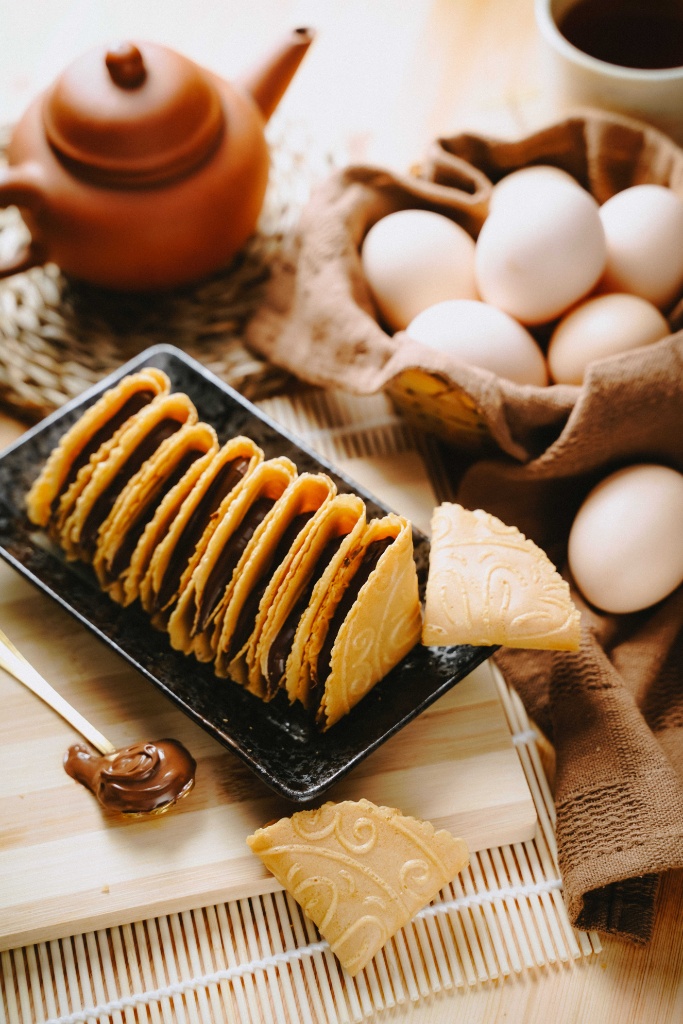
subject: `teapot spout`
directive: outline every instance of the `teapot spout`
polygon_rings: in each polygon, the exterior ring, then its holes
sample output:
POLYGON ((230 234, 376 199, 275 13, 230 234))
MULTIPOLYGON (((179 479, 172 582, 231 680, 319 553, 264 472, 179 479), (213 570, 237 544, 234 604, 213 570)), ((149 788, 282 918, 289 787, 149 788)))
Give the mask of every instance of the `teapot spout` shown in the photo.
POLYGON ((305 27, 294 29, 278 47, 263 63, 241 79, 239 84, 254 100, 266 122, 272 115, 307 51, 315 35, 312 29, 305 27))

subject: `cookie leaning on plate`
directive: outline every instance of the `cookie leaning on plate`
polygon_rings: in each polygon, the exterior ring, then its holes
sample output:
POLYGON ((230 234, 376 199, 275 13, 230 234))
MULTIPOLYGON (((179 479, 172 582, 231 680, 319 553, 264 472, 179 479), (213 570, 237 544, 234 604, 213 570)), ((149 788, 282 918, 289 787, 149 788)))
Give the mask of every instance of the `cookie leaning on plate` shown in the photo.
POLYGON ((444 503, 434 511, 422 641, 426 645, 473 644, 576 651, 580 641, 580 614, 572 602, 569 587, 545 553, 515 527, 506 525, 494 516, 480 509, 471 512, 456 504, 444 503))

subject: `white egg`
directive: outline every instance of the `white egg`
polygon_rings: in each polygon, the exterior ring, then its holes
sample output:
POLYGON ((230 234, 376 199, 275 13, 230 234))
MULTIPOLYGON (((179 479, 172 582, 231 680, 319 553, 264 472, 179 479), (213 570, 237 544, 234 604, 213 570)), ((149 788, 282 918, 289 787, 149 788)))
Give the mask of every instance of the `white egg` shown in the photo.
POLYGON ((577 513, 569 535, 568 556, 570 570, 580 591, 597 608, 613 613, 631 613, 648 607, 663 599, 683 582, 683 474, 665 466, 650 464, 637 464, 617 471, 599 483, 588 495, 577 513))
POLYGON ((521 197, 524 201, 527 196, 537 194, 539 189, 561 189, 566 187, 577 188, 582 187, 570 174, 559 168, 548 165, 534 165, 511 172, 497 182, 493 188, 489 204, 489 210, 498 209, 502 202, 517 202, 521 197))
POLYGON ((477 285, 481 298, 505 311, 523 323, 538 324, 551 320, 563 313, 592 289, 603 273, 606 255, 604 234, 597 204, 591 195, 581 187, 564 187, 558 188, 543 188, 520 195, 516 202, 503 202, 492 210, 483 225, 477 241, 475 259, 477 285))
POLYGON ((683 286, 683 201, 670 189, 656 184, 645 184, 624 189, 605 202, 600 209, 607 245, 607 257, 605 283, 610 288, 636 294, 663 308, 669 305, 677 296, 683 286))
POLYGON ((589 298, 574 308, 562 318, 552 334, 547 353, 547 359, 551 377, 557 383, 582 384, 588 363, 658 341, 670 333, 669 325, 659 310, 646 300, 630 294, 616 293, 589 298))
POLYGON ((361 249, 361 257, 364 274, 382 318, 394 330, 401 330, 420 312, 429 306, 446 299, 463 298, 473 299, 478 297, 474 274, 474 240, 464 229, 447 217, 432 211, 409 209, 389 214, 373 225, 366 236, 361 249))
POLYGON ((530 333, 515 320, 497 308, 478 301, 468 300, 449 300, 435 305, 421 312, 407 327, 407 334, 418 342, 451 355, 461 361, 490 371, 499 376, 518 383, 544 386, 547 382, 547 371, 543 354, 530 333))

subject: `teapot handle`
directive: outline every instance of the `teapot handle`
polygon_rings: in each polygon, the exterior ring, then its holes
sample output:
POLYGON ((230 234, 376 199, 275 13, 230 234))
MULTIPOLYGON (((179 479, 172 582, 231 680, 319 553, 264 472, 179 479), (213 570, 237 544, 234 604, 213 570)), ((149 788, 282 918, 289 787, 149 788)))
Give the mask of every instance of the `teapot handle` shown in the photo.
MULTIPOLYGON (((44 196, 39 165, 32 163, 22 165, 0 168, 0 208, 14 205, 36 211, 44 202, 44 196)), ((45 247, 33 239, 24 245, 14 257, 7 261, 0 260, 0 279, 19 273, 44 262, 46 258, 45 247)))

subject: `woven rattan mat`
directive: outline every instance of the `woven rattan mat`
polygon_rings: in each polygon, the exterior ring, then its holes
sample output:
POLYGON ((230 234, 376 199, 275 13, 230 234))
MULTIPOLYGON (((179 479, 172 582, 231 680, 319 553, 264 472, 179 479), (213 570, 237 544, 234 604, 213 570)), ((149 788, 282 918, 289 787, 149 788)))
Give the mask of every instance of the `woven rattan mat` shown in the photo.
MULTIPOLYGON (((319 153, 297 125, 272 119, 268 135, 271 154, 270 184, 256 234, 229 267, 194 285, 161 293, 137 295, 106 292, 66 278, 55 265, 45 265, 0 281, 0 404, 22 420, 37 421, 149 346, 163 342, 182 348, 251 400, 281 391, 292 380, 284 372, 265 363, 246 349, 241 340, 244 325, 257 308, 274 262, 287 259, 288 239, 315 180, 330 171, 331 158, 319 153)), ((0 211, 0 259, 10 258, 27 237, 26 229, 15 207, 0 211)), ((11 128, 0 128, 0 161, 4 161, 11 128)))

